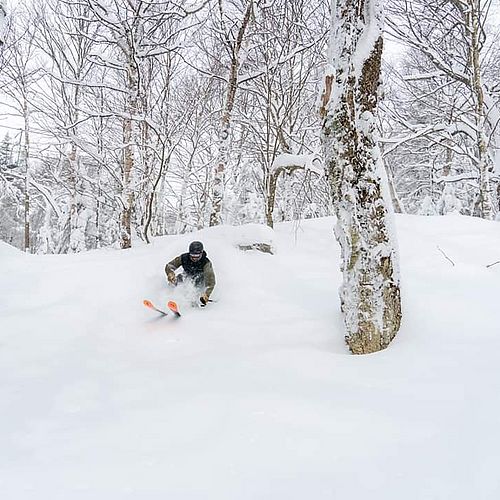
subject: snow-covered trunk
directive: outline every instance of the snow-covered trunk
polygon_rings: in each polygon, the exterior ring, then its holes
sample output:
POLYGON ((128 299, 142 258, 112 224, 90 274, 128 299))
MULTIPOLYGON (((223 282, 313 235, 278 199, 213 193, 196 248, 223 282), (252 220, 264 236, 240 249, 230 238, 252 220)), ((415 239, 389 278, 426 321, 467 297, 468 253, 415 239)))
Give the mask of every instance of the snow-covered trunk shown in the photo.
MULTIPOLYGON (((150 128, 147 121, 143 121, 141 124, 141 156, 143 175, 142 174, 143 179, 142 184, 144 192, 143 194, 145 199, 141 222, 142 232, 142 236, 147 243, 150 243, 150 228, 153 215, 155 192, 155 187, 153 165, 151 150, 150 128)), ((147 106, 146 99, 143 99, 143 109, 144 116, 147 116, 147 106)))
POLYGON ((392 171, 385 163, 385 172, 387 180, 390 197, 392 202, 392 206, 395 212, 400 214, 405 213, 404 206, 402 202, 397 193, 394 183, 394 176, 392 171))
POLYGON ((0 48, 4 43, 4 37, 5 23, 6 11, 3 0, 0 0, 0 48))
POLYGON ((137 114, 138 96, 138 72, 134 63, 130 60, 127 66, 127 83, 128 91, 126 107, 126 116, 123 120, 123 157, 122 180, 122 199, 120 238, 120 245, 122 249, 131 248, 131 225, 134 195, 133 190, 134 160, 134 120, 137 114))
POLYGON ((382 180, 382 160, 375 138, 375 118, 380 80, 380 67, 383 44, 382 31, 382 8, 380 0, 332 0, 332 23, 329 56, 330 72, 326 77, 322 98, 322 140, 325 160, 328 170, 337 222, 334 232, 341 248, 343 280, 340 295, 346 330, 346 340, 351 351, 356 354, 371 353, 386 348, 399 330, 401 318, 401 310, 398 255, 390 205, 385 196, 382 180))
POLYGON ((494 168, 488 150, 488 140, 486 132, 486 113, 481 72, 480 54, 481 48, 481 39, 480 41, 482 27, 480 17, 480 0, 469 0, 469 4, 465 14, 467 20, 466 25, 471 38, 470 49, 470 62, 472 66, 471 77, 471 85, 475 102, 476 133, 477 139, 479 182, 479 192, 476 211, 478 215, 486 219, 491 219, 495 217, 495 205, 492 199, 492 189, 490 179, 490 171, 494 168))
MULTIPOLYGON (((97 196, 95 202, 95 231, 94 248, 100 248, 102 241, 101 218, 103 191, 102 184, 102 173, 105 167, 100 159, 97 168, 97 196)), ((104 95, 103 90, 101 87, 99 90, 99 99, 98 99, 100 115, 97 120, 98 125, 97 128, 97 138, 96 136, 98 156, 101 160, 104 156, 104 120, 103 116, 104 104, 104 95)))
MULTIPOLYGON (((496 179, 500 178, 500 149, 499 145, 500 137, 500 102, 492 96, 488 88, 483 87, 483 97, 485 106, 487 111, 486 116, 488 120, 489 128, 492 132, 490 138, 489 146, 493 164, 493 172, 496 179)), ((497 219, 499 219, 500 213, 500 182, 495 179, 496 189, 496 203, 497 219)), ((495 189, 493 186, 493 192, 495 189)))
POLYGON ((150 59, 143 63, 147 70, 147 74, 141 74, 142 88, 140 103, 143 117, 141 123, 141 134, 142 184, 141 195, 144 199, 145 206, 142 217, 142 231, 144 240, 149 244, 151 236, 157 236, 163 234, 161 206, 160 201, 164 195, 162 187, 172 152, 169 147, 172 144, 168 134, 170 117, 172 59, 166 55, 164 68, 165 79, 163 83, 162 94, 163 101, 166 103, 162 113, 164 121, 163 126, 164 134, 160 135, 150 123, 154 123, 153 106, 155 99, 155 92, 152 85, 154 78, 154 68, 157 61, 150 59))
POLYGON ((68 160, 70 171, 70 188, 71 192, 70 209, 70 223, 69 248, 70 252, 75 253, 86 250, 86 225, 87 220, 82 218, 81 215, 84 208, 82 198, 79 192, 80 175, 79 168, 79 159, 78 150, 76 145, 73 141, 70 146, 70 150, 68 156, 68 160))
POLYGON ((276 172, 272 172, 268 175, 267 182, 268 183, 267 190, 265 213, 266 219, 266 223, 269 227, 274 228, 274 223, 273 218, 276 196, 276 192, 279 175, 280 171, 276 172))
POLYGON ((25 98, 23 104, 24 130, 24 140, 22 153, 25 170, 24 201, 24 251, 27 253, 31 253, 30 225, 30 190, 31 182, 30 149, 30 113, 27 101, 25 98))
POLYGON ((164 143, 162 146, 159 169, 152 183, 152 187, 147 195, 147 200, 145 216, 144 235, 146 243, 150 243, 150 236, 156 236, 165 234, 165 229, 163 225, 161 210, 158 209, 159 203, 160 193, 164 193, 164 188, 161 187, 165 177, 164 173, 168 168, 170 160, 170 153, 167 155, 164 143))
POLYGON ((245 32, 249 23, 253 7, 253 1, 251 0, 248 4, 241 24, 235 42, 230 44, 231 52, 231 62, 225 103, 222 115, 219 133, 219 145, 217 161, 214 173, 212 197, 212 209, 209 223, 211 227, 220 224, 222 221, 221 215, 224 196, 225 173, 229 154, 231 134, 231 121, 238 83, 238 75, 240 60, 240 52, 242 45, 245 32))
POLYGON ((186 203, 192 168, 192 162, 194 154, 194 148, 190 156, 189 160, 183 172, 183 177, 181 189, 177 209, 177 213, 174 230, 176 234, 183 234, 186 230, 187 226, 188 212, 188 207, 186 203))
MULTIPOLYGON (((222 221, 221 217, 224 194, 225 172, 229 150, 230 134, 230 111, 227 106, 223 116, 219 136, 219 146, 218 157, 214 173, 212 203, 212 211, 210 217, 210 226, 214 226, 220 224, 222 221)), ((233 101, 230 106, 231 110, 234 101, 235 89, 234 85, 234 92, 232 96, 233 101)))

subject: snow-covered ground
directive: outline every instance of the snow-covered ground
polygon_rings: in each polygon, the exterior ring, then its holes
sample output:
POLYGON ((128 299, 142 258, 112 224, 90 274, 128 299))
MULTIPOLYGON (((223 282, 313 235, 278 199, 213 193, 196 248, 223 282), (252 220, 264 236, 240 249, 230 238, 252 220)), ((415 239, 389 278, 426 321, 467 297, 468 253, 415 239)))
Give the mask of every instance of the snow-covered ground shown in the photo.
POLYGON ((166 237, 130 251, 99 251, 67 256, 28 256, 0 243, 0 497, 4 500, 180 500, 191 499, 438 500, 498 500, 500 493, 500 265, 486 266, 500 260, 500 224, 458 216, 427 218, 398 216, 405 319, 400 333, 387 351, 367 356, 351 356, 345 347, 337 294, 340 276, 331 218, 279 225, 272 237, 276 255, 238 251, 233 244, 257 228, 216 228, 185 236, 166 237), (203 239, 219 280, 213 296, 217 301, 205 309, 186 309, 183 318, 159 317, 141 305, 144 297, 163 305, 170 296, 162 271, 166 262, 185 249, 191 239, 203 239))

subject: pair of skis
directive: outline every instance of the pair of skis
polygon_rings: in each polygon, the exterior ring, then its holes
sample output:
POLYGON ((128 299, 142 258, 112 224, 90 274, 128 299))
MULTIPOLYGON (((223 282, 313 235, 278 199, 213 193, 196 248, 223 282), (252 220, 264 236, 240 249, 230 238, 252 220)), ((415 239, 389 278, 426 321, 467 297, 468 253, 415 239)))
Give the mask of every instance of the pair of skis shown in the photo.
MULTIPOLYGON (((144 306, 145 306, 165 316, 168 315, 168 312, 155 306, 152 302, 144 298, 143 302, 144 306)), ((178 309, 177 303, 174 301, 168 301, 167 306, 168 310, 176 317, 181 317, 181 315, 178 309)))

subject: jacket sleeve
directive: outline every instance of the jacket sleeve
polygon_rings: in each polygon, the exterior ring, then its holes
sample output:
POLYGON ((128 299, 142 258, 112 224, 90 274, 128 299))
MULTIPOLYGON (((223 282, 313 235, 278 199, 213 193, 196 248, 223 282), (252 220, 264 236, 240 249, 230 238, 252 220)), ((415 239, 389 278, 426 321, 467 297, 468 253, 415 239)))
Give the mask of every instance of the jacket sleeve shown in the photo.
POLYGON ((204 279, 206 288, 205 293, 209 298, 211 294, 212 293, 216 283, 215 274, 213 270, 212 264, 211 262, 207 262, 204 267, 203 272, 204 270, 204 279))
POLYGON ((168 278, 171 279, 175 278, 175 270, 181 266, 182 265, 181 256, 177 256, 179 257, 176 257, 168 263, 166 264, 165 268, 165 272, 168 278))

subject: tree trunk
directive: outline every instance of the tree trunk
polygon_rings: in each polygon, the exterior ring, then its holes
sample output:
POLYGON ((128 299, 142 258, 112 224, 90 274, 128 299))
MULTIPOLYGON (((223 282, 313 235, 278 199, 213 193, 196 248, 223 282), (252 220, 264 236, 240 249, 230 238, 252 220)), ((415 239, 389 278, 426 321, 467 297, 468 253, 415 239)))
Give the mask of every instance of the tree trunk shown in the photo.
MULTIPOLYGON (((244 34, 249 23, 251 14, 253 7, 253 0, 250 0, 248 4, 234 44, 229 41, 232 54, 230 71, 225 104, 222 116, 219 137, 219 148, 217 162, 214 174, 214 181, 212 199, 212 208, 209 225, 214 226, 222 222, 221 216, 224 194, 225 172, 228 158, 231 132, 231 117, 238 85, 239 55, 243 40, 244 34)), ((222 6, 220 1, 221 17, 223 19, 222 6)))
POLYGON ((382 47, 382 8, 379 0, 332 0, 332 31, 329 61, 333 75, 327 75, 322 101, 322 141, 337 220, 335 235, 341 247, 343 283, 339 292, 346 330, 346 340, 351 351, 356 354, 372 353, 386 348, 399 330, 401 317, 401 308, 398 263, 395 235, 392 229, 392 213, 382 190, 381 173, 383 166, 379 149, 374 139, 376 128, 375 116, 378 96, 382 47))
POLYGON ((493 219, 495 216, 495 205, 492 199, 492 189, 490 179, 490 171, 492 164, 488 149, 488 141, 486 133, 486 116, 481 73, 480 53, 481 47, 480 37, 481 33, 480 10, 480 0, 468 0, 468 7, 465 12, 466 24, 471 38, 470 49, 470 62, 472 67, 471 80, 471 85, 475 102, 476 131, 477 139, 479 182, 479 192, 477 204, 478 212, 481 217, 487 219, 493 219))
POLYGON ((134 195, 133 197, 132 181, 134 170, 134 120, 137 114, 138 90, 138 77, 137 70, 132 62, 130 62, 127 69, 127 82, 128 86, 127 107, 127 112, 128 116, 123 120, 123 159, 122 182, 122 202, 120 243, 122 249, 131 248, 131 225, 134 195))
POLYGON ((275 172, 271 172, 268 177, 268 190, 266 202, 266 224, 273 229, 274 225, 273 216, 275 203, 277 183, 279 177, 280 171, 275 172))
POLYGON ((73 253, 77 253, 86 250, 86 221, 83 221, 81 216, 83 207, 81 196, 78 191, 78 186, 80 181, 79 162, 78 153, 76 144, 72 141, 71 146, 71 150, 68 156, 68 160, 70 172, 70 187, 71 191, 70 214, 70 219, 69 250, 73 253))
POLYGON ((24 127, 24 137, 23 152, 25 172, 24 199, 24 251, 27 253, 31 253, 30 222, 30 190, 31 180, 30 157, 30 121, 28 105, 25 99, 23 103, 24 127))

